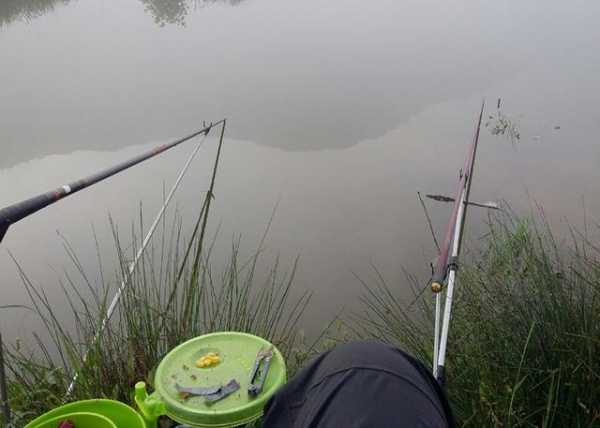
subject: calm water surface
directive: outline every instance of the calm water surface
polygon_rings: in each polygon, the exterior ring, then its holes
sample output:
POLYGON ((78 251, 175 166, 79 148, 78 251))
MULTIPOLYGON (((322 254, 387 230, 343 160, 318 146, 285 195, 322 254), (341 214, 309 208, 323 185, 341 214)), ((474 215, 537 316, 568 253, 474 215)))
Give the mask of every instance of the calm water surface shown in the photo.
MULTIPOLYGON (((502 96, 504 111, 518 122, 522 138, 516 145, 483 131, 473 194, 474 199, 507 199, 519 212, 528 212, 533 199, 542 205, 555 226, 581 222, 583 199, 590 219, 600 218, 600 109, 599 1, 520 0, 497 2, 466 0, 240 0, 201 2, 146 0, 107 1, 97 0, 10 0, 0 4, 0 207, 78 178, 200 127, 203 120, 229 119, 212 220, 213 228, 220 227, 218 259, 226 256, 232 237, 241 232, 244 251, 249 252, 258 242, 274 206, 280 201, 267 244, 267 257, 280 256, 289 263, 300 254, 297 290, 312 289, 315 294, 306 328, 315 329, 342 308, 356 308, 361 289, 353 273, 370 279, 373 264, 400 293, 410 294, 403 268, 425 279, 434 248, 415 192, 451 193, 482 97, 487 97, 492 113, 496 99, 502 96)), ((60 279, 71 270, 57 230, 69 240, 93 278, 99 277, 91 228, 97 228, 107 273, 115 270, 107 217, 109 212, 124 231, 135 219, 141 202, 149 219, 161 204, 163 184, 169 186, 193 146, 189 144, 68 199, 12 227, 0 250, 1 304, 28 302, 9 249, 35 283, 41 285, 56 303, 61 305, 60 279)), ((187 223, 191 222, 207 184, 216 140, 208 140, 176 200, 187 223)), ((0 324, 8 336, 26 335, 39 324, 24 311, 2 310, 0 324)), ((470 244, 475 247, 486 212, 470 211, 470 244)), ((450 207, 432 205, 432 218, 441 235, 450 207)))

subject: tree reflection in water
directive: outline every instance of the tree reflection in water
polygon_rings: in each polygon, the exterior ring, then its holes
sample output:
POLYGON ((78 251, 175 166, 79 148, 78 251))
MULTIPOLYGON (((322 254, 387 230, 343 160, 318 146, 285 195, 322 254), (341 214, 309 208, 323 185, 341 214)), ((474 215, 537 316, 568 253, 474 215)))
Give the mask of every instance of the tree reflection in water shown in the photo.
POLYGON ((7 25, 15 21, 29 21, 54 10, 57 5, 67 4, 72 0, 0 0, 0 26, 7 25))
POLYGON ((185 26, 185 19, 190 11, 201 8, 214 3, 225 3, 233 6, 242 2, 244 0, 140 0, 145 6, 146 11, 153 16, 156 24, 163 27, 167 24, 175 24, 185 26))
MULTIPOLYGON (((154 19, 155 23, 161 27, 167 24, 174 24, 184 26, 186 17, 190 12, 215 3, 222 3, 234 6, 245 0, 140 0, 144 5, 146 12, 150 14, 154 19)), ((56 6, 69 4, 74 0, 0 0, 0 26, 5 26, 16 21, 23 21, 27 22, 33 19, 55 10, 56 6)))

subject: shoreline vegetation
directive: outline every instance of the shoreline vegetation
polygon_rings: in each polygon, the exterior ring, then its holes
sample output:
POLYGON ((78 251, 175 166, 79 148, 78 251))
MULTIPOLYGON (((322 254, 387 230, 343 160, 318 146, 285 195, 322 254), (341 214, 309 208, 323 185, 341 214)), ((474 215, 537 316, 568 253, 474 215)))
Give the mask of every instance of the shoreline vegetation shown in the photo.
MULTIPOLYGON (((478 427, 600 427, 600 250, 586 234, 572 228, 570 243, 558 242, 543 214, 521 217, 507 210, 489 217, 487 234, 479 245, 480 250, 462 264, 456 291, 449 343, 447 392, 459 426, 478 427)), ((393 289, 380 277, 379 284, 365 284, 364 312, 354 319, 356 334, 399 345, 431 367, 432 356, 434 305, 428 289, 410 304, 400 301, 393 289)), ((408 277, 414 289, 420 290, 424 287, 414 278, 408 277)))
MULTIPOLYGON (((264 261, 264 246, 273 216, 255 250, 246 258, 240 250, 241 239, 234 239, 225 267, 216 270, 213 255, 217 239, 206 234, 220 150, 217 151, 210 190, 205 193, 191 236, 184 232, 183 219, 176 211, 168 225, 165 219, 131 275, 128 267, 141 246, 145 228, 143 210, 126 240, 111 219, 117 275, 106 275, 96 234, 92 237, 98 256, 99 278, 93 279, 86 272, 76 250, 63 237, 64 247, 75 274, 65 274, 61 284, 65 303, 55 307, 46 292, 26 275, 26 268, 13 258, 30 301, 20 309, 33 312, 43 324, 42 332, 32 332, 33 342, 4 344, 12 427, 21 427, 37 416, 68 401, 96 398, 109 398, 132 404, 135 383, 141 380, 153 387, 153 372, 163 357, 175 346, 196 336, 217 331, 237 331, 255 334, 269 340, 283 352, 291 376, 310 357, 344 340, 373 339, 396 345, 431 367, 433 348, 433 299, 426 281, 407 274, 405 283, 390 285, 376 268, 374 283, 357 277, 364 287, 360 312, 334 317, 315 341, 307 343, 300 331, 303 316, 312 299, 309 291, 299 295, 292 290, 299 259, 286 270, 279 259, 264 261), (98 335, 111 300, 122 281, 127 282, 114 317, 98 335), (401 300, 399 288, 413 287, 414 301, 401 300), (74 375, 78 375, 74 391, 66 393, 74 375)), ((557 242, 542 212, 522 218, 507 207, 489 214, 487 234, 461 266, 455 297, 453 320, 450 331, 447 376, 447 393, 460 427, 600 427, 600 247, 589 238, 587 224, 582 233, 572 228, 570 243, 557 242)), ((19 309, 15 304, 1 308, 19 309)))
MULTIPOLYGON (((120 310, 96 345, 88 350, 111 296, 111 286, 106 283, 94 284, 83 271, 63 285, 74 323, 59 322, 58 309, 51 306, 42 289, 34 285, 17 262, 18 269, 35 311, 47 329, 42 335, 34 334, 36 346, 27 350, 19 342, 6 346, 10 401, 14 417, 13 426, 21 426, 41 413, 63 403, 65 392, 75 371, 80 375, 69 401, 103 396, 131 403, 134 383, 142 379, 152 385, 152 371, 164 355, 174 346, 190 338, 213 331, 232 330, 254 333, 274 342, 283 352, 293 373, 309 356, 338 342, 355 339, 375 339, 400 346, 431 367, 433 300, 422 282, 407 274, 407 283, 412 284, 416 297, 411 303, 400 299, 399 294, 377 270, 377 283, 363 282, 362 311, 334 320, 315 343, 305 344, 299 333, 302 316, 310 301, 310 293, 292 299, 291 294, 298 259, 285 274, 278 259, 271 262, 265 279, 256 274, 266 263, 260 258, 267 232, 251 257, 241 260, 239 239, 232 243, 230 259, 221 273, 210 268, 214 238, 207 245, 196 268, 190 260, 184 265, 181 286, 172 298, 173 288, 185 249, 198 250, 202 243, 197 239, 184 243, 181 219, 176 217, 170 226, 163 223, 162 245, 148 253, 122 298, 120 310), (85 351, 89 358, 82 362, 85 351)), ((472 253, 461 267, 449 344, 448 392, 459 426, 524 427, 595 427, 600 423, 600 250, 586 235, 573 229, 570 244, 559 244, 541 216, 520 217, 507 211, 489 217, 488 232, 477 253, 472 253)), ((124 273, 129 255, 124 249, 117 228, 113 226, 115 247, 124 273)), ((68 256, 76 268, 81 266, 74 250, 66 244, 68 256)), ((140 244, 134 233, 133 242, 140 244)), ((135 244, 127 251, 135 252, 135 244)))

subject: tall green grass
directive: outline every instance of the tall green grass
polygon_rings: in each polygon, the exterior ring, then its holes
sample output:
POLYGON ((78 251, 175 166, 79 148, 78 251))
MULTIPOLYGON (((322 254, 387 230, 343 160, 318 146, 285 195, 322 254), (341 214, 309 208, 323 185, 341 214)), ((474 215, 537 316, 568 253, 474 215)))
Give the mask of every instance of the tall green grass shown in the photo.
MULTIPOLYGON (((63 285, 70 321, 64 322, 65 307, 55 308, 41 287, 35 286, 17 263, 34 311, 45 326, 44 331, 32 334, 36 345, 32 349, 16 343, 6 348, 10 380, 9 387, 15 426, 20 427, 35 416, 63 403, 65 392, 74 372, 79 374, 77 386, 69 401, 103 396, 131 403, 134 382, 145 380, 152 386, 152 372, 166 353, 176 345, 197 335, 219 330, 249 331, 273 341, 296 366, 307 354, 299 351, 298 324, 311 296, 290 297, 297 260, 284 275, 276 258, 267 273, 259 275, 264 237, 250 257, 240 258, 240 240, 232 242, 230 257, 223 270, 213 271, 212 255, 216 239, 203 243, 205 234, 196 232, 186 241, 181 220, 176 216, 170 225, 163 222, 159 239, 149 248, 122 298, 120 309, 94 347, 90 347, 115 286, 126 276, 128 262, 136 252, 144 220, 140 215, 139 232, 131 231, 127 248, 116 226, 112 228, 120 272, 110 281, 103 275, 98 282, 89 279, 74 249, 65 241, 66 251, 78 276, 66 275, 63 285)), ((488 231, 477 253, 468 254, 459 272, 447 359, 448 395, 461 427, 600 427, 600 249, 588 236, 573 229, 570 242, 557 242, 546 222, 507 213, 490 218, 488 231)), ((432 294, 414 277, 406 274, 416 298, 408 305, 385 280, 383 275, 375 270, 376 282, 364 282, 363 311, 346 324, 334 326, 319 346, 321 350, 352 338, 374 338, 401 346, 431 367, 433 316, 432 294)), ((200 231, 205 231, 207 210, 203 209, 197 222, 200 231)), ((104 263, 99 257, 100 273, 104 263)))
MULTIPOLYGON (((600 248, 594 245, 586 235, 573 230, 571 244, 557 242, 546 222, 510 214, 493 217, 489 223, 489 232, 483 241, 482 250, 461 266, 450 333, 447 367, 449 398, 461 426, 478 427, 600 427, 600 248)), ((375 284, 365 283, 365 311, 354 320, 353 328, 361 337, 373 337, 400 345, 431 366, 432 354, 433 298, 429 290, 419 295, 411 306, 400 300, 380 275, 375 284)), ((413 277, 411 281, 417 291, 423 288, 413 277)))
POLYGON ((113 226, 115 248, 122 271, 110 282, 103 275, 98 283, 92 281, 84 270, 75 250, 65 242, 65 248, 78 276, 67 276, 63 285, 66 306, 55 307, 41 286, 34 285, 21 266, 17 264, 24 285, 30 297, 32 309, 44 325, 43 331, 32 333, 36 346, 29 349, 18 343, 7 348, 7 367, 10 379, 9 393, 15 426, 23 426, 28 420, 64 402, 65 392, 74 373, 79 374, 75 390, 68 400, 104 397, 130 402, 134 384, 141 379, 152 385, 152 372, 170 349, 188 339, 210 332, 227 330, 249 332, 266 338, 276 344, 288 358, 294 358, 293 351, 298 345, 297 325, 310 299, 308 292, 294 299, 290 295, 297 264, 296 259, 287 273, 281 273, 280 262, 276 259, 266 273, 257 274, 258 270, 264 271, 261 259, 263 241, 250 257, 240 259, 240 239, 232 242, 230 258, 222 270, 214 273, 211 261, 215 238, 208 244, 197 266, 192 256, 182 265, 182 258, 189 248, 193 255, 199 248, 199 241, 185 242, 180 219, 175 221, 164 231, 159 248, 149 248, 122 295, 120 307, 108 327, 93 347, 94 338, 115 288, 126 275, 128 262, 137 250, 137 235, 132 236, 133 245, 125 249, 117 229, 113 226), (69 313, 70 320, 65 322, 65 310, 69 313))
POLYGON ((164 356, 177 345, 191 338, 214 331, 238 331, 252 333, 268 339, 277 346, 292 365, 306 354, 294 352, 298 344, 298 324, 310 299, 309 292, 292 299, 291 290, 297 267, 297 259, 287 274, 281 272, 279 258, 275 259, 265 275, 261 257, 272 217, 256 250, 248 258, 240 258, 240 238, 232 243, 230 257, 222 270, 213 270, 212 255, 217 235, 208 243, 206 237, 208 220, 225 128, 223 124, 210 186, 191 234, 185 234, 181 217, 176 212, 169 226, 163 216, 159 235, 155 234, 131 275, 128 267, 135 258, 145 232, 145 221, 141 207, 138 227, 133 227, 126 240, 111 219, 111 226, 118 269, 111 281, 104 271, 99 242, 93 233, 98 256, 99 278, 94 281, 86 272, 76 250, 64 239, 64 248, 76 274, 65 274, 61 284, 65 303, 58 305, 44 292, 44 286, 36 286, 16 259, 15 263, 31 303, 22 309, 32 311, 41 321, 44 330, 32 333, 34 345, 26 347, 18 342, 5 348, 10 404, 13 416, 12 426, 21 427, 36 416, 67 401, 106 397, 131 403, 134 384, 143 379, 152 387, 153 371, 164 356), (117 311, 105 328, 101 327, 112 298, 123 281, 127 284, 121 295, 117 311), (70 395, 65 394, 74 375, 78 375, 76 387, 70 395))

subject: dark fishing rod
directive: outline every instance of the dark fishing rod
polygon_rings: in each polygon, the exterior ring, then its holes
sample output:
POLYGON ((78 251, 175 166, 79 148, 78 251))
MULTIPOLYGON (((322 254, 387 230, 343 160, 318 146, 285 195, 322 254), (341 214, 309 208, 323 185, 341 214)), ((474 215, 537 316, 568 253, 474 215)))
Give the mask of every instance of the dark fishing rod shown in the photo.
POLYGON ((444 239, 431 281, 431 288, 436 296, 434 353, 433 370, 434 375, 442 386, 445 382, 444 370, 450 319, 451 315, 454 286, 463 234, 463 228, 465 221, 471 187, 484 107, 483 101, 475 130, 474 136, 463 168, 460 174, 456 195, 453 199, 453 210, 447 226, 444 239), (441 310, 441 292, 444 288, 445 282, 447 286, 443 320, 440 332, 441 310))
POLYGON ((185 142, 201 134, 207 135, 212 127, 222 123, 223 119, 207 126, 200 130, 170 143, 163 144, 143 154, 137 156, 112 167, 71 183, 62 186, 56 189, 20 202, 11 205, 0 210, 0 241, 1 243, 9 227, 13 224, 62 199, 119 173, 148 159, 152 158, 185 142))
MULTIPOLYGON (((177 146, 195 137, 202 135, 206 137, 212 128, 220 124, 225 124, 225 119, 212 123, 200 130, 170 143, 163 144, 147 152, 87 177, 60 187, 56 189, 1 209, 0 210, 0 241, 1 243, 9 227, 13 224, 66 197, 106 179, 177 146)), ((11 416, 6 385, 5 367, 3 357, 3 343, 0 335, 0 409, 3 414, 4 423, 9 425, 11 416)), ((159 214, 158 219, 163 215, 169 200, 173 195, 200 146, 198 146, 187 161, 159 214)), ((109 318, 120 296, 120 292, 113 300, 107 316, 109 318)), ((145 240, 149 240, 158 220, 156 220, 145 240)), ((73 389, 76 376, 69 387, 69 392, 73 389)), ((102 330, 108 321, 106 317, 102 325, 102 330)), ((141 256, 137 254, 136 261, 141 256)), ((145 248, 146 241, 142 247, 145 248)), ((135 268, 135 264, 130 269, 135 268)))

